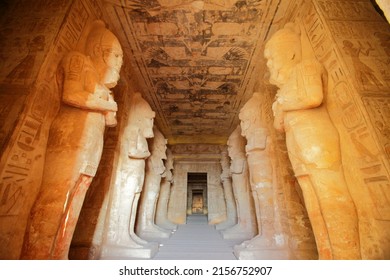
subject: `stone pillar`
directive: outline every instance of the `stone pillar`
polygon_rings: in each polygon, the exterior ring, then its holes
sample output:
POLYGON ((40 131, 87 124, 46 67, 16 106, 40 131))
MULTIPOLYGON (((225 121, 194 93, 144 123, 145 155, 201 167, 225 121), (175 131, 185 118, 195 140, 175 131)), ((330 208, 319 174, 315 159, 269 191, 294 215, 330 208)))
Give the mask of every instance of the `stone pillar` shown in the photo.
POLYGON ((40 192, 30 214, 30 224, 27 229, 21 259, 67 259, 70 245, 81 208, 88 188, 95 174, 100 161, 103 145, 103 138, 105 126, 116 126, 115 113, 118 108, 109 90, 114 87, 119 79, 119 74, 122 63, 122 50, 118 40, 105 26, 104 22, 98 21, 93 24, 87 39, 84 53, 78 52, 69 52, 62 61, 64 76, 61 108, 51 127, 48 141, 43 178, 40 192), (103 57, 103 53, 108 55, 103 57))
POLYGON ((172 172, 173 168, 173 156, 171 150, 167 148, 167 157, 164 174, 162 175, 162 179, 159 198, 157 203, 157 207, 155 219, 155 223, 159 226, 166 229, 173 230, 177 230, 177 225, 171 222, 168 218, 168 205, 170 197, 171 191, 171 185, 173 180, 173 176, 172 172))
POLYGON ((136 231, 139 236, 147 240, 152 240, 162 238, 169 238, 172 230, 164 229, 155 224, 155 218, 158 198, 159 196, 161 180, 165 170, 163 159, 166 159, 166 147, 167 141, 158 129, 154 126, 154 138, 152 143, 151 141, 151 156, 147 159, 145 179, 144 186, 137 215, 136 231))
POLYGON ((285 27, 275 33, 267 43, 265 47, 265 55, 270 73, 270 82, 279 88, 276 99, 272 108, 275 116, 274 123, 275 128, 280 131, 285 131, 289 157, 302 191, 315 236, 320 259, 361 259, 357 212, 346 182, 341 160, 340 141, 338 132, 329 116, 325 102, 327 93, 326 76, 323 66, 316 58, 310 45, 304 27, 288 23, 285 27))
POLYGON ((277 223, 280 219, 280 213, 276 212, 277 201, 275 197, 276 187, 273 185, 277 183, 273 179, 273 169, 271 161, 271 139, 265 125, 261 110, 261 98, 259 92, 255 92, 252 97, 243 107, 240 111, 239 117, 241 121, 241 135, 247 138, 246 151, 249 169, 250 183, 252 191, 256 212, 258 231, 258 235, 252 239, 234 247, 235 255, 240 259, 289 259, 288 249, 287 245, 288 237, 278 230, 277 223))
POLYGON ((236 201, 238 221, 236 225, 228 229, 221 231, 221 233, 224 239, 249 239, 253 237, 257 234, 257 230, 256 217, 252 195, 249 180, 248 166, 245 154, 245 140, 241 135, 241 130, 239 125, 237 127, 228 139, 228 151, 231 162, 230 171, 232 175, 232 180, 234 196, 236 201))
POLYGON ((207 207, 208 221, 209 224, 216 224, 220 223, 226 219, 226 206, 222 186, 220 176, 221 172, 221 168, 219 164, 215 163, 209 167, 207 174, 207 201, 204 201, 204 205, 208 205, 207 207))
POLYGON ((174 166, 174 178, 171 191, 171 197, 168 203, 168 219, 177 224, 186 224, 187 206, 187 172, 183 165, 175 161, 174 166))
POLYGON ((230 170, 230 160, 228 156, 227 148, 223 147, 221 150, 221 165, 222 169, 221 178, 223 186, 225 202, 226 204, 226 215, 227 217, 225 221, 216 225, 216 230, 221 230, 226 229, 233 226, 237 223, 237 210, 232 187, 232 180, 230 170))
POLYGON ((142 190, 145 174, 145 161, 150 155, 146 138, 151 138, 154 136, 153 131, 153 122, 155 114, 151 109, 149 105, 142 97, 140 93, 135 93, 132 97, 130 106, 128 119, 124 120, 125 124, 120 140, 120 145, 118 153, 120 156, 117 169, 115 181, 112 187, 105 227, 103 235, 103 241, 100 259, 152 258, 158 250, 158 243, 145 241, 135 234, 135 223, 139 198, 142 190))

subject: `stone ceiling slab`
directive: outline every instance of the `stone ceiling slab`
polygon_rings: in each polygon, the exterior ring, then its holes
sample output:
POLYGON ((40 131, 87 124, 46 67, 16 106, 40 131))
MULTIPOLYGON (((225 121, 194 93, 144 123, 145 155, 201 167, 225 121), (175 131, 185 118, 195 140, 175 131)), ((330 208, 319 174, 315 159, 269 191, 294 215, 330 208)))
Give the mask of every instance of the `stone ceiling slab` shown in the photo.
POLYGON ((156 123, 170 143, 224 143, 238 122, 237 114, 241 107, 251 95, 253 78, 258 79, 255 75, 260 51, 279 1, 249 0, 208 0, 202 1, 140 0, 126 1, 106 0, 105 5, 122 44, 129 57, 143 87, 142 93, 156 112, 156 123))

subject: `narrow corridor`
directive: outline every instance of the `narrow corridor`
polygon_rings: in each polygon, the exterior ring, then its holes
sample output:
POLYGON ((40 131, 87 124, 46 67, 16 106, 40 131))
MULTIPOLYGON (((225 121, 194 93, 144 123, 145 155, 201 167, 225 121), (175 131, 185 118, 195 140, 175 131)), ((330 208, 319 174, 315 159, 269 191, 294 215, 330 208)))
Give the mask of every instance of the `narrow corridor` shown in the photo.
POLYGON ((187 216, 187 224, 179 225, 177 231, 168 239, 162 241, 159 251, 153 259, 158 260, 235 260, 236 258, 233 253, 233 246, 242 242, 244 240, 224 240, 219 232, 216 230, 214 225, 209 225, 207 222, 207 215, 195 215, 187 216))

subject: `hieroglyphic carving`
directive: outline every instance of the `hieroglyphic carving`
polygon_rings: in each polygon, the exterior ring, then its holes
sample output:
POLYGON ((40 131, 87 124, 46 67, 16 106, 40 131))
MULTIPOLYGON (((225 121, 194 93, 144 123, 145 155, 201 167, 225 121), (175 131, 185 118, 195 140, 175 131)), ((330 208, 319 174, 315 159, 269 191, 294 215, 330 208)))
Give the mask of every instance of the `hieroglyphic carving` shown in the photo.
POLYGON ((23 6, 18 3, 12 3, 12 13, 1 20, 5 23, 0 30, 3 44, 0 47, 0 63, 2 67, 0 67, 0 82, 8 84, 27 85, 32 83, 37 74, 40 66, 37 62, 42 60, 49 47, 51 42, 56 34, 55 28, 61 23, 63 14, 62 14, 70 3, 66 1, 53 1, 40 0, 32 2, 24 1, 23 6), (41 9, 44 5, 45 9, 41 9), (18 16, 11 16, 14 14, 18 16))
MULTIPOLYGON (((381 220, 390 220, 390 180, 385 168, 378 162, 372 162, 372 163, 361 168, 361 171, 365 174, 364 181, 366 183, 371 195, 375 199, 376 217, 381 220)), ((388 120, 390 119, 390 99, 385 97, 364 97, 363 101, 370 116, 380 143, 383 149, 383 152, 387 158, 390 158, 390 128, 388 120)), ((370 157, 370 154, 366 155, 370 157)))
MULTIPOLYGON (((385 166, 378 156, 376 151, 372 150, 374 140, 368 131, 370 131, 357 102, 354 97, 353 89, 347 81, 347 77, 342 66, 336 49, 331 47, 332 41, 330 37, 326 35, 326 26, 316 15, 313 9, 310 14, 306 19, 308 34, 316 54, 319 59, 327 68, 331 88, 329 94, 330 103, 335 102, 339 107, 343 109, 339 115, 344 128, 348 133, 352 143, 356 150, 360 155, 361 162, 359 166, 362 170, 371 170, 371 175, 375 178, 383 178, 383 183, 389 180, 385 166)), ((346 38, 358 38, 360 34, 366 32, 367 37, 375 33, 378 38, 379 33, 374 30, 375 23, 365 23, 330 21, 329 23, 330 29, 334 31, 334 35, 336 39, 346 38), (360 29, 364 31, 357 32, 356 24, 360 24, 360 29), (343 30, 336 33, 336 25, 343 30)), ((383 112, 378 112, 378 106, 377 102, 367 100, 377 100, 381 98, 369 97, 364 97, 363 100, 366 106, 368 112, 373 120, 370 122, 379 126, 376 130, 379 135, 384 150, 386 151, 386 128, 380 125, 383 120, 378 123, 374 120, 379 117, 382 118, 386 116, 386 102, 383 103, 383 112), (383 132, 379 132, 382 128, 383 132)), ((376 53, 380 52, 380 56, 387 55, 386 44, 383 42, 376 46, 376 53)), ((379 181, 367 178, 363 178, 364 183, 369 182, 372 184, 379 181)), ((381 220, 386 212, 378 213, 377 217, 381 220)), ((386 34, 386 29, 380 34, 386 34)))
MULTIPOLYGON (((234 115, 241 101, 238 92, 244 92, 243 85, 248 83, 256 60, 250 60, 262 45, 256 43, 257 39, 265 35, 266 29, 261 28, 261 22, 273 12, 265 13, 277 7, 272 1, 234 1, 156 1, 124 1, 121 6, 115 1, 106 1, 113 19, 126 35, 125 39, 134 51, 135 59, 139 68, 140 77, 150 87, 146 97, 157 113, 161 112, 162 120, 157 124, 168 138, 175 137, 182 139, 189 139, 200 134, 215 135, 229 134, 235 124, 234 115)), ((227 140, 223 139, 219 143, 227 140)))
POLYGON ((349 57, 348 62, 352 65, 349 69, 357 83, 358 89, 362 91, 376 91, 380 92, 390 88, 390 76, 389 65, 390 61, 386 50, 388 44, 384 43, 390 35, 388 25, 376 12, 369 1, 317 1, 319 6, 327 20, 329 28, 343 54, 349 57))
POLYGON ((172 146, 172 152, 175 154, 198 154, 202 153, 203 154, 219 154, 220 150, 220 146, 218 145, 196 144, 198 145, 184 144, 179 144, 172 146))
MULTIPOLYGON (((326 21, 319 17, 314 7, 319 7, 317 3, 324 3, 324 1, 315 1, 309 13, 305 12, 305 26, 317 58, 324 64, 328 73, 329 94, 327 99, 329 112, 344 140, 352 149, 348 152, 348 148, 344 150, 349 180, 360 187, 354 188, 351 192, 365 192, 367 200, 362 204, 361 199, 356 200, 358 211, 362 211, 359 219, 362 241, 362 252, 363 258, 381 258, 382 253, 378 242, 378 236, 374 237, 376 229, 375 223, 369 220, 373 214, 377 220, 388 220, 387 216, 389 204, 384 198, 388 196, 390 189, 388 185, 389 172, 386 160, 377 148, 377 142, 372 131, 376 129, 371 127, 370 123, 376 126, 373 121, 367 123, 365 109, 370 115, 375 109, 370 108, 371 104, 364 107, 362 102, 357 97, 358 93, 366 95, 370 99, 370 92, 375 91, 374 86, 370 85, 370 91, 365 92, 361 83, 353 79, 349 79, 348 71, 354 71, 350 60, 343 58, 346 54, 344 47, 344 40, 350 41, 355 49, 360 45, 367 50, 372 47, 369 51, 370 59, 362 58, 364 63, 366 63, 375 70, 375 78, 388 85, 388 60, 389 53, 387 40, 388 36, 388 26, 384 25, 376 15, 368 21, 369 17, 373 16, 372 7, 368 3, 365 14, 364 21, 350 21, 347 17, 336 18, 334 14, 324 14, 326 21), (369 208, 372 213, 366 214, 366 203, 373 206, 369 208), (353 151, 357 154, 349 154, 353 151), (377 197, 381 198, 377 203, 377 197)), ((379 97, 383 92, 376 87, 375 97, 379 97)), ((351 0, 346 4, 345 1, 339 1, 346 5, 354 5, 351 0)))
POLYGON ((86 5, 84 1, 76 1, 73 6, 69 14, 68 19, 64 26, 63 36, 59 37, 58 48, 64 51, 70 50, 76 46, 81 37, 80 36, 84 29, 90 16, 90 14, 85 5, 86 5))
MULTIPOLYGON (((6 94, 12 94, 15 98, 13 103, 4 103, 11 107, 1 113, 5 125, 1 129, 1 134, 8 137, 2 139, 0 171, 0 193, 1 197, 0 218, 0 254, 3 259, 18 258, 22 244, 28 213, 37 193, 41 180, 46 143, 49 128, 58 108, 60 96, 57 86, 61 81, 56 81, 57 65, 67 50, 59 43, 66 35, 67 29, 78 29, 68 22, 73 21, 80 16, 76 13, 72 13, 74 7, 87 3, 88 20, 92 21, 98 13, 91 10, 98 10, 99 6, 91 7, 89 0, 77 1, 56 0, 56 1, 39 0, 35 1, 14 1, 11 5, 10 14, 2 19, 3 24, 0 33, 3 43, 0 47, 0 60, 1 100, 5 100, 6 94), (33 67, 23 74, 22 67, 18 66, 24 58, 25 64, 33 67), (18 77, 7 84, 3 84, 12 77, 18 77), (8 77, 13 68, 15 74, 8 77), (73 18, 69 19, 69 14, 73 14, 73 18), (35 59, 32 52, 36 52, 35 59), (17 67, 21 70, 16 71, 17 67)), ((78 48, 77 44, 68 46, 69 50, 78 48)), ((79 33, 88 32, 84 25, 84 30, 79 33)))
POLYGON ((346 183, 341 158, 341 149, 339 145, 339 135, 328 113, 326 102, 328 84, 322 82, 326 80, 326 73, 320 63, 314 56, 303 26, 295 25, 288 23, 271 37, 266 44, 264 53, 270 73, 270 83, 279 87, 275 101, 272 106, 274 114, 274 127, 280 131, 285 131, 289 157, 303 194, 310 219, 312 223, 320 258, 325 259, 361 258, 358 228, 358 218, 355 206, 346 183), (334 222, 338 220, 338 225, 334 222))
POLYGON ((41 140, 48 128, 44 123, 50 113, 48 104, 55 102, 55 91, 49 83, 45 82, 39 85, 32 102, 29 112, 22 121, 16 141, 15 149, 10 154, 1 175, 0 190, 0 216, 15 216, 19 214, 24 204, 24 193, 28 192, 27 183, 29 181, 33 165, 37 163, 37 159, 42 158, 42 152, 37 150, 41 144, 41 140))
POLYGON ((390 158, 390 125, 388 121, 390 118, 390 99, 387 97, 376 97, 364 97, 363 100, 364 103, 367 107, 372 121, 374 125, 379 138, 384 149, 385 154, 390 158))
POLYGON ((328 19, 357 20, 371 20, 373 16, 377 16, 375 10, 374 10, 370 1, 360 0, 356 1, 344 0, 340 1, 328 0, 315 1, 318 3, 321 10, 324 16, 328 19))

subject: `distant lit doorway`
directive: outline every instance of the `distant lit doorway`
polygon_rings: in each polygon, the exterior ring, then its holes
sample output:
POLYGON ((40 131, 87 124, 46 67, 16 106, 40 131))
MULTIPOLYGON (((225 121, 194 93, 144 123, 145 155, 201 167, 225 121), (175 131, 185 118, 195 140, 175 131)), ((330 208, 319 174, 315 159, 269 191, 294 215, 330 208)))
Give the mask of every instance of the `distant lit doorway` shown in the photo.
POLYGON ((200 214, 206 215, 208 213, 207 200, 207 173, 187 173, 187 215, 200 214))

